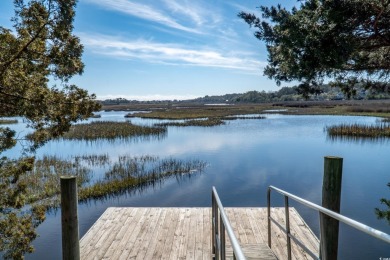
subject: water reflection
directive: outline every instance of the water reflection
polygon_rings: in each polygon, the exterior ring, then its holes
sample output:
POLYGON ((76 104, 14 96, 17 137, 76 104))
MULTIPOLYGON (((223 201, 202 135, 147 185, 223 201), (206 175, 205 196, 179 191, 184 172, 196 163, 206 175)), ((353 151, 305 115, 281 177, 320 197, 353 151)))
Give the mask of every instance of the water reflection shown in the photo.
MULTIPOLYGON (((103 201, 94 201, 79 206, 80 234, 83 235, 107 207, 120 206, 170 206, 174 207, 187 206, 207 207, 211 205, 210 196, 212 186, 216 186, 222 202, 227 206, 251 206, 264 207, 266 203, 266 190, 269 185, 273 185, 311 201, 320 204, 324 156, 331 155, 344 157, 344 167, 341 212, 347 216, 353 218, 377 229, 390 233, 390 227, 385 221, 376 219, 374 208, 379 206, 379 199, 387 195, 389 190, 384 184, 389 182, 390 161, 387 156, 390 152, 388 141, 374 140, 367 140, 363 142, 352 140, 330 140, 324 131, 325 126, 346 123, 374 124, 378 118, 372 117, 329 116, 301 116, 266 114, 266 119, 258 120, 229 120, 227 124, 210 128, 192 127, 180 128, 168 126, 168 134, 161 139, 125 142, 119 141, 80 142, 60 141, 50 142, 38 151, 38 156, 49 153, 65 156, 74 156, 87 154, 106 153, 113 159, 125 153, 135 156, 149 155, 182 159, 197 159, 210 163, 203 174, 178 180, 170 178, 164 181, 164 185, 144 187, 141 192, 133 192, 107 198, 103 201)), ((388 248, 377 241, 360 234, 355 234, 352 240, 348 233, 341 236, 340 259, 372 259, 388 255, 388 248), (350 250, 357 239, 360 246, 350 250)), ((35 243, 37 251, 29 259, 53 259, 60 258, 60 236, 57 229, 60 222, 58 216, 49 215, 48 220, 39 229, 41 236, 35 243)), ((318 235, 318 214, 294 204, 311 227, 318 235)), ((101 120, 113 120, 124 121, 124 112, 101 112, 102 116, 101 120)), ((132 123, 152 124, 158 120, 133 118, 132 123)))
POLYGON ((389 145, 390 141, 390 137, 367 137, 347 136, 332 136, 328 134, 326 136, 326 140, 329 142, 347 144, 345 143, 350 143, 362 145, 368 144, 368 145, 372 144, 377 145, 389 145))

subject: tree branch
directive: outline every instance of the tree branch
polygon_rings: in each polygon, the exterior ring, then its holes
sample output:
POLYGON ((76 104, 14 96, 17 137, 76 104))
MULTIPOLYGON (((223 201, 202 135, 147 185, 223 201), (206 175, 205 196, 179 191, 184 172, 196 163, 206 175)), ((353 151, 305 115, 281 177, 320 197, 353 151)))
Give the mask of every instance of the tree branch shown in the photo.
POLYGON ((21 57, 21 56, 28 48, 33 42, 39 38, 41 33, 43 30, 50 22, 49 20, 51 12, 51 8, 49 5, 48 14, 46 18, 45 17, 46 22, 40 27, 35 35, 19 50, 13 58, 6 62, 1 66, 0 79, 4 74, 7 69, 8 69, 11 64, 21 57))

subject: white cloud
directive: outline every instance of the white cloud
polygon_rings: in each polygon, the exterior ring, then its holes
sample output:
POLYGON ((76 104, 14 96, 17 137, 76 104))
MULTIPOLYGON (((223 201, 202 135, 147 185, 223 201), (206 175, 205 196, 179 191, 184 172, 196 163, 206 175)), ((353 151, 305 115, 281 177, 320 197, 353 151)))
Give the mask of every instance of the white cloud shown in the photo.
POLYGON ((177 15, 189 17, 197 26, 201 26, 205 25, 210 26, 211 24, 218 23, 221 19, 218 14, 215 10, 211 10, 208 6, 208 2, 195 1, 183 0, 178 1, 176 0, 163 0, 168 9, 172 11, 177 15))
POLYGON ((124 58, 152 63, 161 63, 175 65, 181 65, 205 67, 214 67, 219 68, 232 69, 249 72, 257 72, 267 63, 258 61, 252 58, 250 54, 241 52, 237 53, 232 52, 228 53, 222 53, 221 51, 209 49, 192 49, 187 46, 176 44, 157 43, 145 40, 123 40, 103 35, 90 35, 80 34, 83 44, 90 50, 99 54, 111 56, 117 58, 124 58))
POLYGON ((181 1, 179 4, 177 1, 173 0, 164 0, 165 3, 168 7, 170 9, 174 12, 183 14, 189 17, 198 25, 202 25, 205 21, 198 8, 194 8, 194 6, 189 6, 189 2, 187 1, 181 1))
POLYGON ((100 6, 105 8, 120 12, 143 19, 161 24, 169 27, 188 32, 199 33, 199 31, 189 27, 183 25, 179 23, 174 19, 168 15, 156 10, 156 8, 145 4, 136 3, 132 1, 128 0, 88 0, 89 2, 100 6))

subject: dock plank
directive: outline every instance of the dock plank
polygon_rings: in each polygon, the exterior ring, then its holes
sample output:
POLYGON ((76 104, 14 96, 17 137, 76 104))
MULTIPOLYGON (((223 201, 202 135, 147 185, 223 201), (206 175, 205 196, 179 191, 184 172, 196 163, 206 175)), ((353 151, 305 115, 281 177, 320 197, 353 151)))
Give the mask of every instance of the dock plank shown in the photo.
POLYGON ((122 214, 123 209, 119 208, 120 209, 115 211, 112 213, 117 215, 116 216, 113 221, 112 224, 112 228, 107 229, 107 234, 106 236, 102 236, 98 243, 97 243, 94 251, 96 259, 103 259, 104 256, 107 251, 111 245, 115 240, 117 234, 119 233, 122 226, 120 225, 127 219, 126 214, 122 214))
POLYGON ((180 241, 179 243, 180 245, 178 257, 175 257, 175 259, 186 259, 186 254, 187 252, 189 239, 188 239, 190 235, 192 235, 189 230, 190 230, 190 223, 191 209, 187 208, 185 212, 185 215, 183 223, 183 227, 180 234, 180 241))
POLYGON ((173 216, 175 220, 176 218, 177 220, 177 226, 174 232, 174 233, 169 234, 166 235, 168 236, 172 236, 172 234, 173 234, 173 240, 171 245, 167 244, 163 253, 163 255, 167 254, 167 252, 169 256, 165 258, 166 257, 162 257, 162 259, 178 259, 179 255, 180 246, 182 242, 183 238, 183 233, 186 209, 185 208, 181 208, 178 213, 177 213, 173 216))
MULTIPOLYGON (((176 228, 177 223, 174 218, 174 217, 176 213, 173 209, 168 211, 167 212, 161 230, 158 232, 157 237, 158 237, 156 247, 154 248, 152 258, 145 258, 148 259, 168 259, 171 247, 171 244, 173 240, 173 236, 172 235, 176 228), (163 258, 163 253, 166 253, 164 257, 163 258)), ((149 256, 149 254, 146 255, 149 256)))
MULTIPOLYGON (((281 259, 287 259, 287 249, 286 238, 285 234, 281 231, 277 225, 272 222, 271 223, 271 239, 272 243, 271 244, 271 248, 280 260, 281 259)), ((285 225, 284 223, 284 219, 280 217, 279 212, 275 208, 271 208, 271 216, 275 219, 283 226, 285 225)))
POLYGON ((102 252, 98 249, 100 249, 104 250, 105 244, 106 246, 106 241, 110 235, 112 230, 116 228, 118 221, 119 217, 120 219, 121 214, 119 214, 120 210, 119 208, 113 208, 112 211, 108 211, 107 213, 108 213, 104 222, 104 225, 101 226, 99 230, 99 235, 95 235, 91 240, 91 242, 87 251, 87 252, 91 257, 98 258, 98 254, 102 252))
POLYGON ((113 208, 107 208, 106 210, 101 216, 98 220, 85 235, 80 241, 80 251, 88 255, 92 252, 94 247, 102 234, 102 230, 105 230, 106 227, 111 224, 110 220, 111 216, 115 209, 113 208), (99 233, 99 236, 96 235, 99 233))
POLYGON ((146 251, 148 250, 149 244, 152 239, 154 235, 154 231, 156 227, 161 213, 161 209, 154 209, 149 212, 145 217, 145 223, 141 229, 136 241, 133 246, 128 258, 135 259, 135 258, 144 259, 143 256, 146 255, 146 251))
POLYGON ((191 212, 189 224, 187 232, 187 243, 186 254, 185 259, 195 259, 196 237, 197 231, 198 233, 197 224, 197 215, 199 215, 196 210, 192 209, 191 208, 191 212))
MULTIPOLYGON (((211 208, 108 208, 80 241, 81 259, 208 259, 212 259, 211 244, 211 208)), ((267 246, 267 208, 225 208, 226 213, 239 242, 243 249, 248 259, 275 259, 275 255, 280 259, 287 259, 286 236, 276 225, 272 225, 272 253, 267 246)), ((289 208, 290 216, 291 232, 309 248, 318 255, 318 240, 299 214, 294 208, 289 208)), ((303 250, 292 243, 293 259, 311 259, 303 250)), ((284 226, 284 208, 271 208, 272 216, 284 226)), ((227 254, 228 260, 232 255, 230 241, 226 233, 227 254)))
POLYGON ((125 237, 126 233, 128 230, 131 223, 135 221, 134 218, 136 217, 137 209, 138 208, 133 208, 130 210, 125 210, 122 214, 125 218, 126 219, 122 222, 123 224, 118 232, 117 232, 115 237, 107 251, 106 251, 104 256, 103 259, 107 259, 118 258, 117 252, 121 247, 121 242, 124 237, 125 237))
POLYGON ((139 234, 145 223, 146 215, 147 214, 149 213, 150 209, 146 208, 142 208, 139 210, 141 214, 138 221, 133 223, 130 227, 132 230, 129 237, 128 237, 127 241, 123 239, 122 241, 122 245, 124 245, 124 250, 122 250, 122 254, 118 257, 121 259, 129 259, 128 257, 131 252, 132 249, 139 234))
MULTIPOLYGON (((148 246, 147 244, 147 249, 145 255, 138 255, 136 259, 153 259, 153 255, 155 247, 156 248, 158 248, 157 244, 162 242, 163 241, 163 237, 161 237, 161 233, 163 232, 163 226, 165 222, 168 211, 164 210, 161 210, 161 212, 158 221, 155 226, 155 228, 152 232, 151 240, 150 240, 148 246)), ((144 247, 146 246, 145 244, 144 247)))
POLYGON ((211 231, 212 227, 211 220, 212 216, 211 209, 207 208, 203 208, 202 213, 203 211, 203 237, 202 241, 203 255, 203 259, 206 260, 210 259, 210 258, 212 254, 212 248, 211 250, 212 240, 211 231))
POLYGON ((244 208, 246 209, 242 212, 242 210, 235 208, 236 215, 240 216, 240 219, 242 223, 243 228, 244 228, 247 240, 247 244, 256 244, 256 240, 253 228, 251 226, 250 221, 248 217, 248 208, 244 208))

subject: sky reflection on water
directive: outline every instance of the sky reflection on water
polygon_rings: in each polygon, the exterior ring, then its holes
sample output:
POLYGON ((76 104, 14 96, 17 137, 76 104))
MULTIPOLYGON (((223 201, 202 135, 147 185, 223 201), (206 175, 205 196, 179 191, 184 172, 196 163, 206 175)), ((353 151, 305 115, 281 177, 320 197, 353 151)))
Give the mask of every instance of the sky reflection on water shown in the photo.
MULTIPOLYGON (((225 125, 213 127, 169 127, 167 135, 162 138, 136 141, 101 141, 95 142, 71 141, 53 141, 38 150, 38 157, 47 154, 55 154, 67 158, 78 155, 89 154, 108 154, 112 159, 125 154, 135 156, 150 155, 162 158, 197 159, 208 162, 208 166, 202 174, 195 174, 179 181, 174 178, 166 180, 160 185, 149 187, 142 191, 79 205, 80 236, 84 234, 108 206, 184 206, 188 207, 195 206, 207 207, 211 205, 211 186, 216 186, 224 206, 266 206, 266 189, 270 184, 316 203, 320 204, 324 156, 330 155, 344 157, 344 167, 341 206, 341 213, 390 234, 390 227, 385 221, 376 219, 373 208, 380 207, 379 199, 390 195, 386 185, 390 180, 390 161, 388 157, 390 150, 389 140, 375 141, 332 140, 328 138, 324 130, 326 126, 343 123, 377 124, 378 120, 373 117, 323 116, 291 116, 268 114, 266 119, 252 120, 228 120, 225 125)), ((340 246, 340 259, 372 259, 390 256, 389 248, 378 240, 365 237, 361 232, 356 233, 341 225, 342 232, 340 246)), ((26 259, 56 259, 61 257, 60 213, 48 215, 48 219, 39 229, 41 237, 35 241, 37 251, 26 259)), ((314 231, 318 236, 318 214, 293 203, 314 231)), ((125 121, 125 112, 101 112, 102 118, 91 120, 112 120, 125 121)), ((131 119, 132 123, 152 124, 160 120, 131 119)), ((282 206, 281 198, 275 198, 275 205, 282 206)))

